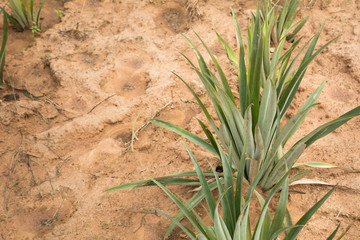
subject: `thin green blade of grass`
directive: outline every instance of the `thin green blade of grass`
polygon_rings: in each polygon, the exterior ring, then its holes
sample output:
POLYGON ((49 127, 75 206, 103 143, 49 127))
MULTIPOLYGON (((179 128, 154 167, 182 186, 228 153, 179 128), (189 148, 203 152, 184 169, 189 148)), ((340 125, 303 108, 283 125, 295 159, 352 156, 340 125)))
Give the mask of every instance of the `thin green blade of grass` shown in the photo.
POLYGON ((214 220, 214 226, 216 237, 216 239, 228 240, 232 240, 232 238, 228 230, 224 221, 220 216, 219 212, 219 208, 218 204, 215 211, 214 220))
MULTIPOLYGON (((245 163, 245 159, 246 155, 243 151, 241 157, 239 161, 239 166, 236 177, 235 199, 236 215, 239 218, 241 218, 242 206, 242 198, 243 200, 242 194, 244 177, 245 163)), ((245 146, 243 147, 246 147, 247 141, 245 141, 245 146)))
POLYGON ((223 210, 224 220, 225 222, 230 235, 233 235, 235 228, 237 217, 235 214, 236 212, 235 207, 234 190, 234 183, 233 174, 231 166, 232 160, 232 154, 233 152, 232 147, 231 145, 229 151, 230 153, 228 157, 221 149, 220 153, 222 162, 223 172, 224 184, 226 191, 225 195, 224 196, 224 200, 225 204, 222 204, 223 210))
POLYGON ((189 229, 182 224, 176 219, 172 217, 163 211, 155 208, 153 209, 155 210, 171 220, 174 223, 184 231, 190 239, 195 240, 197 240, 197 238, 194 232, 189 229))
POLYGON ((197 120, 206 136, 207 136, 207 138, 211 145, 213 146, 216 151, 218 156, 220 156, 220 151, 218 146, 217 145, 215 137, 213 135, 208 128, 201 120, 197 119, 197 120))
MULTIPOLYGON (((155 183, 150 180, 140 180, 142 181, 138 181, 120 185, 106 190, 106 192, 110 191, 128 189, 137 188, 142 187, 155 186, 155 183)), ((171 178, 169 179, 158 179, 158 181, 164 185, 184 185, 195 186, 199 186, 200 184, 198 180, 187 179, 181 178, 171 178)))
MULTIPOLYGON (((219 131, 214 122, 207 109, 203 103, 192 88, 178 75, 175 73, 174 73, 186 86, 191 92, 197 101, 205 115, 211 126, 217 135, 219 132, 217 131, 219 131)), ((186 56, 185 58, 187 58, 186 56)))
POLYGON ((281 234, 285 232, 285 233, 293 229, 299 228, 302 226, 297 226, 291 225, 293 226, 284 227, 280 229, 276 232, 268 239, 273 240, 279 239, 278 238, 281 234))
MULTIPOLYGON (((201 191, 200 191, 193 196, 191 198, 187 203, 187 206, 189 210, 190 210, 197 206, 205 197, 204 193, 201 191)), ((176 224, 174 223, 172 223, 167 230, 165 234, 165 237, 169 237, 171 233, 176 226, 176 224)), ((179 221, 185 217, 185 215, 181 210, 176 216, 175 218, 179 221)), ((215 182, 211 183, 209 185, 210 190, 212 191, 217 188, 217 183, 215 182)))
POLYGON ((5 65, 5 54, 7 41, 8 35, 8 23, 7 18, 8 20, 7 14, 4 9, 2 9, 3 15, 3 35, 1 47, 0 54, 0 85, 6 84, 5 83, 3 74, 3 70, 5 65))
POLYGON ((321 85, 309 96, 303 105, 300 109, 299 112, 304 112, 302 115, 302 116, 296 124, 292 129, 289 135, 285 138, 283 142, 283 147, 287 142, 298 129, 304 120, 305 118, 311 110, 314 105, 316 101, 320 95, 324 87, 326 82, 324 80, 321 85))
POLYGON ((326 240, 331 240, 335 238, 333 237, 335 237, 338 230, 340 226, 340 224, 338 224, 338 226, 336 228, 326 240))
POLYGON ((254 138, 255 140, 255 147, 254 158, 250 160, 251 162, 251 168, 249 172, 250 174, 250 181, 252 181, 255 177, 255 176, 258 172, 263 160, 264 160, 265 154, 265 148, 263 140, 260 129, 257 125, 255 128, 254 138))
POLYGON ((40 27, 38 28, 41 29, 40 22, 39 23, 40 19, 40 16, 42 9, 45 4, 46 0, 44 0, 39 9, 37 14, 36 21, 36 26, 40 27))
POLYGON ((222 85, 225 91, 231 100, 235 103, 235 100, 228 82, 222 69, 219 64, 217 60, 208 47, 205 43, 197 33, 195 33, 199 40, 200 40, 210 56, 216 68, 222 82, 222 85))
POLYGON ((263 48, 262 50, 263 42, 263 38, 262 33, 260 30, 260 17, 259 8, 257 8, 256 16, 253 24, 254 28, 250 49, 251 49, 250 54, 250 61, 248 67, 248 81, 250 92, 251 103, 252 104, 253 128, 257 124, 259 111, 260 94, 261 80, 262 65, 263 55, 263 48))
POLYGON ((316 168, 333 168, 338 166, 331 164, 323 162, 306 162, 304 163, 295 163, 293 166, 293 168, 301 166, 306 166, 316 168))
POLYGON ((242 240, 241 237, 241 216, 239 216, 235 226, 235 232, 234 230, 233 240, 242 240))
POLYGON ((270 145, 272 137, 272 126, 274 122, 274 119, 276 115, 276 105, 277 99, 275 86, 273 86, 272 81, 268 79, 265 86, 261 100, 260 110, 259 115, 258 125, 261 131, 261 136, 262 134, 264 145, 267 150, 270 145))
POLYGON ((169 196, 172 200, 181 210, 198 232, 204 234, 206 237, 207 235, 207 234, 203 228, 198 222, 185 205, 172 193, 160 183, 154 179, 150 179, 154 182, 169 196))
MULTIPOLYGON (((297 54, 292 60, 288 66, 288 63, 290 60, 291 55, 297 45, 300 43, 301 39, 299 39, 294 43, 293 43, 291 48, 281 57, 279 61, 283 61, 284 58, 284 61, 285 65, 281 67, 285 68, 284 69, 282 74, 279 78, 277 86, 277 90, 278 98, 281 99, 282 95, 281 95, 291 82, 291 81, 295 81, 294 79, 296 70, 294 70, 295 62, 296 64, 297 60, 306 48, 311 41, 311 39, 307 41, 301 49, 297 54)), ((280 109, 280 103, 278 103, 280 109)), ((281 117, 283 116, 282 114, 281 117)))
MULTIPOLYGON (((307 57, 307 56, 310 52, 309 50, 307 51, 303 60, 293 78, 285 90, 282 97, 280 99, 279 104, 281 111, 281 116, 283 116, 287 110, 290 105, 290 104, 294 98, 302 79, 309 64, 314 60, 316 56, 322 52, 326 47, 338 38, 339 37, 336 37, 325 44, 318 50, 313 54, 307 57)), ((320 29, 320 30, 309 46, 309 49, 315 47, 318 37, 320 34, 322 29, 320 29)))
POLYGON ((238 67, 239 63, 238 62, 238 57, 234 51, 232 49, 218 33, 216 32, 217 37, 219 41, 225 50, 227 54, 228 58, 235 67, 238 67))
MULTIPOLYGON (((206 238, 205 236, 201 234, 205 239, 212 240, 216 240, 214 235, 215 235, 211 229, 212 228, 206 225, 206 224, 201 217, 196 211, 195 209, 191 208, 191 206, 189 206, 185 199, 184 199, 179 196, 179 199, 183 202, 184 202, 187 209, 191 209, 191 211, 194 215, 198 221, 201 226, 202 226, 204 230, 207 234, 206 238)), ((207 210, 203 205, 204 210, 207 211, 207 210)), ((209 216, 211 215, 207 212, 209 216)))
POLYGON ((313 171, 307 170, 302 170, 297 172, 290 178, 289 182, 291 183, 298 180, 302 178, 306 175, 312 172, 313 171))
POLYGON ((201 138, 196 135, 181 128, 175 125, 168 122, 157 119, 152 119, 149 121, 157 125, 166 129, 174 132, 188 139, 198 145, 208 150, 214 154, 217 155, 217 150, 210 144, 201 138))
POLYGON ((309 146, 317 140, 325 136, 344 124, 353 118, 360 115, 360 105, 337 118, 336 119, 322 125, 314 130, 306 136, 300 140, 299 141, 299 142, 303 142, 305 143, 307 147, 309 146))
POLYGON ((214 217, 214 212, 216 205, 216 203, 210 189, 203 173, 198 163, 192 153, 188 148, 189 147, 185 146, 192 161, 195 167, 195 169, 197 173, 202 187, 202 191, 204 192, 205 198, 210 210, 211 217, 214 217))
POLYGON ((274 235, 280 230, 282 229, 282 225, 284 221, 286 213, 288 197, 288 189, 289 181, 291 181, 287 178, 284 183, 284 185, 281 192, 280 197, 278 204, 278 206, 276 209, 274 217, 269 231, 269 235, 273 236, 274 235))
POLYGON ((295 29, 294 29, 292 33, 287 36, 287 41, 290 42, 294 41, 296 36, 306 23, 308 21, 309 17, 308 16, 303 19, 302 19, 297 23, 296 23, 297 25, 295 29))
POLYGON ((238 47, 239 51, 239 57, 238 64, 239 62, 238 70, 239 68, 238 77, 239 95, 240 103, 240 110, 243 117, 245 114, 245 112, 247 108, 250 103, 249 96, 249 91, 247 83, 247 75, 245 61, 245 54, 244 45, 238 21, 235 14, 233 9, 231 8, 233 19, 235 25, 237 42, 238 47))
MULTIPOLYGON (((154 178, 158 181, 163 184, 170 185, 182 184, 183 185, 198 185, 201 183, 195 184, 199 180, 184 179, 180 177, 190 177, 197 176, 197 175, 196 171, 187 171, 185 172, 181 172, 168 175, 162 177, 154 178)), ((119 190, 125 189, 142 187, 149 186, 155 186, 155 183, 150 180, 140 180, 142 181, 137 181, 120 185, 106 190, 106 192, 110 191, 119 190)), ((210 171, 203 171, 204 176, 213 176, 213 173, 210 171)))
POLYGON ((338 240, 342 239, 349 230, 351 226, 350 224, 340 235, 337 239, 338 240))
MULTIPOLYGON (((259 239, 265 239, 269 234, 271 222, 271 216, 270 211, 266 205, 265 207, 265 200, 261 195, 261 194, 256 191, 254 191, 260 205, 261 209, 266 209, 266 211, 265 216, 261 225, 261 227, 259 239)), ((261 220, 260 218, 259 220, 261 220)))
MULTIPOLYGON (((192 42, 184 35, 183 36, 186 41, 187 41, 190 46, 195 52, 197 56, 198 62, 199 65, 202 72, 202 74, 198 74, 201 78, 205 76, 210 76, 210 71, 207 66, 205 61, 200 52, 192 42)), ((213 85, 214 88, 214 83, 211 81, 208 82, 213 85)), ((196 67, 195 68, 196 70, 196 67)), ((215 79, 216 81, 216 78, 215 79)))
POLYGON ((268 206, 270 202, 270 201, 275 194, 275 193, 279 191, 279 189, 285 185, 288 178, 288 176, 290 172, 290 170, 289 169, 271 190, 268 195, 265 202, 264 202, 261 213, 259 217, 258 221, 254 230, 253 237, 254 240, 260 240, 260 237, 264 224, 266 224, 266 216, 268 212, 268 206))
POLYGON ((332 193, 335 190, 336 186, 335 186, 326 194, 312 207, 305 213, 295 225, 301 226, 301 227, 294 229, 290 230, 286 237, 285 236, 284 240, 291 240, 295 239, 302 229, 303 227, 309 220, 312 216, 322 205, 328 198, 332 193))
POLYGON ((27 7, 30 7, 30 15, 32 21, 34 18, 34 0, 30 0, 30 6, 27 7))

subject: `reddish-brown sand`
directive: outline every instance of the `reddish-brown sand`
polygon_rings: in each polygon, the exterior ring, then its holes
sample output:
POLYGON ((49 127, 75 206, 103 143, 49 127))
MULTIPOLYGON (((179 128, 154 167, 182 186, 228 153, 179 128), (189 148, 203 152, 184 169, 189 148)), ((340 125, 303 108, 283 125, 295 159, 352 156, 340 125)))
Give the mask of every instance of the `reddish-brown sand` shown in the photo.
MULTIPOLYGON (((175 134, 151 124, 139 132, 133 146, 134 150, 126 153, 131 137, 132 128, 138 129, 160 109, 159 118, 172 122, 196 134, 202 134, 195 118, 205 119, 187 88, 173 75, 172 70, 182 76, 209 105, 202 85, 194 72, 179 53, 180 51, 195 61, 194 53, 180 34, 184 33, 198 45, 193 30, 200 35, 219 59, 234 86, 236 79, 212 28, 214 24, 218 32, 235 47, 235 33, 229 7, 233 6, 245 35, 249 12, 255 8, 255 3, 249 0, 243 1, 217 0, 199 1, 198 11, 202 16, 190 17, 186 10, 185 0, 87 0, 82 11, 83 0, 66 1, 48 0, 42 13, 43 32, 33 38, 32 33, 9 30, 5 71, 5 79, 12 87, 1 87, 0 96, 12 93, 19 93, 19 101, 0 101, 0 239, 161 239, 170 223, 165 217, 157 215, 150 207, 158 208, 174 215, 178 209, 162 191, 155 187, 104 193, 106 189, 124 183, 194 169, 182 142, 188 145, 204 168, 208 170, 207 159, 215 163, 214 156, 175 134), (25 96, 22 90, 26 90, 40 99, 36 101, 25 96), (60 20, 54 9, 64 10, 65 16, 60 20)), ((296 111, 315 88, 323 81, 327 83, 319 100, 320 104, 313 109, 300 129, 291 140, 291 144, 318 126, 359 105, 360 81, 360 0, 312 0, 301 2, 298 19, 309 15, 310 19, 301 33, 308 39, 318 31, 321 23, 326 23, 318 46, 341 34, 342 36, 321 53, 309 67, 292 106, 290 115, 296 111)), ((360 239, 360 140, 360 118, 355 118, 306 150, 298 162, 318 161, 338 165, 334 169, 317 169, 308 177, 340 185, 306 226, 298 239, 325 239, 340 222, 341 231, 352 225, 344 239, 360 239)), ((295 221, 329 190, 330 186, 312 185, 292 186, 289 207, 295 221)), ((187 198, 191 196, 187 187, 169 188, 187 198)), ((185 239, 184 235, 177 229, 170 239, 185 239)))

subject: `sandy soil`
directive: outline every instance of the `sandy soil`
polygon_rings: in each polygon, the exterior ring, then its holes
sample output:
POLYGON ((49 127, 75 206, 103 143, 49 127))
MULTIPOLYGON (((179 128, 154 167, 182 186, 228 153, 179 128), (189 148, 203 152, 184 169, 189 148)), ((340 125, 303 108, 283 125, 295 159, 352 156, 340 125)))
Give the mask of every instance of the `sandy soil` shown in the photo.
MULTIPOLYGON (((204 89, 194 73, 178 52, 183 53, 194 60, 194 54, 180 34, 183 33, 195 40, 193 30, 203 37, 225 67, 226 57, 212 30, 212 22, 227 41, 235 45, 234 30, 229 8, 232 4, 245 33, 249 10, 256 8, 252 1, 199 1, 198 10, 202 17, 191 17, 186 13, 185 0, 164 1, 148 0, 88 0, 82 12, 83 0, 65 1, 47 0, 43 14, 43 31, 35 40, 29 30, 21 33, 10 30, 5 73, 6 81, 14 87, 0 89, 1 98, 7 94, 18 93, 19 101, 0 101, 0 232, 2 239, 161 239, 169 224, 168 220, 155 214, 149 207, 156 207, 174 215, 178 210, 160 189, 150 188, 104 193, 104 190, 122 183, 193 169, 182 142, 187 143, 203 166, 208 169, 205 159, 214 160, 212 155, 170 132, 150 124, 139 133, 132 152, 128 151, 132 127, 139 128, 160 109, 158 116, 198 134, 202 134, 195 117, 203 118, 200 109, 183 85, 171 72, 175 71, 193 86, 200 95, 204 94, 204 89), (61 20, 52 10, 62 9, 66 14, 61 20), (23 89, 39 99, 33 100, 25 95, 23 89)), ((320 45, 342 33, 341 38, 334 43, 315 60, 309 68, 293 106, 294 113, 310 94, 324 79, 327 84, 319 100, 321 104, 314 109, 291 142, 295 141, 322 123, 330 120, 360 104, 360 34, 360 0, 313 0, 301 4, 299 17, 310 15, 310 19, 302 33, 308 38, 316 33, 321 23, 326 22, 320 45)), ((352 225, 345 239, 360 239, 360 143, 357 139, 360 133, 360 118, 355 118, 311 147, 301 156, 300 162, 315 161, 332 163, 339 167, 332 169, 315 170, 309 177, 340 185, 305 228, 299 239, 325 239, 340 222, 342 230, 352 225)), ((314 203, 331 188, 325 186, 293 186, 289 205, 294 219, 298 218, 314 203)), ((171 189, 190 198, 189 188, 172 187, 171 189)), ((171 239, 183 239, 184 235, 176 230, 171 239)))

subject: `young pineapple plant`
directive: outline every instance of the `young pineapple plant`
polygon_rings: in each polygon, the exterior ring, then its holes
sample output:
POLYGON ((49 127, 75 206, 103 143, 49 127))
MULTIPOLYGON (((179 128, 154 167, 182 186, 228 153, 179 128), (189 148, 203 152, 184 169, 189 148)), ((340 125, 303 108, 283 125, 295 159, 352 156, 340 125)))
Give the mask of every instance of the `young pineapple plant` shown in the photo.
MULTIPOLYGON (((289 172, 306 148, 319 139, 330 133, 354 117, 360 115, 360 106, 327 123, 320 126, 302 138, 285 152, 284 146, 298 129, 307 115, 314 106, 325 84, 325 81, 311 94, 297 113, 281 126, 288 108, 292 102, 309 65, 335 38, 317 50, 315 48, 323 27, 295 54, 295 50, 299 45, 302 38, 292 42, 288 48, 284 50, 286 39, 294 28, 301 25, 301 21, 289 28, 284 29, 274 50, 271 50, 272 28, 277 22, 278 16, 271 18, 266 17, 258 4, 256 13, 251 17, 248 27, 247 48, 245 49, 238 22, 233 11, 237 41, 237 49, 233 50, 217 32, 217 37, 225 49, 230 61, 237 69, 237 89, 231 89, 225 73, 216 58, 201 38, 196 35, 209 55, 215 68, 215 72, 208 66, 199 50, 189 39, 185 38, 197 56, 198 67, 185 56, 204 85, 216 114, 217 121, 210 114, 204 103, 190 86, 178 75, 191 92, 201 108, 208 122, 207 124, 198 120, 205 136, 206 140, 171 123, 155 119, 151 121, 186 138, 211 152, 220 159, 225 168, 223 159, 227 159, 229 171, 237 180, 250 184, 251 189, 258 185, 262 191, 269 191, 269 195, 283 186, 285 182, 291 182, 302 177, 305 173, 301 171, 288 179, 289 172)), ((173 174, 158 178, 123 184, 112 188, 107 191, 146 186, 177 184, 199 186, 205 187, 197 171, 187 171, 173 174), (188 179, 189 176, 197 177, 197 179, 188 179)), ((201 191, 195 194, 185 206, 188 210, 194 208, 216 188, 220 189, 220 184, 214 182, 208 186, 209 191, 201 191)), ((173 225, 169 229, 167 236, 179 220, 187 215, 182 211, 176 217, 173 225)), ((217 178, 216 172, 206 170, 202 175, 217 178)), ((327 167, 333 166, 325 163, 309 163, 308 165, 327 167)), ((245 217, 236 210, 236 218, 232 218, 234 222, 245 217)), ((225 191, 229 194, 234 190, 229 190, 225 183, 225 191)), ((216 212, 216 204, 212 203, 210 207, 216 212)), ((247 195, 252 195, 255 190, 250 190, 247 195)), ((231 231, 235 232, 234 225, 231 231)), ((226 178, 224 169, 224 182, 226 178)), ((244 210, 248 207, 245 203, 244 210)), ((290 5, 295 3, 291 0, 290 5)))
MULTIPOLYGON (((281 129, 280 124, 292 102, 309 64, 315 57, 335 39, 330 41, 316 51, 314 50, 322 29, 307 43, 295 57, 291 58, 294 50, 300 43, 301 38, 294 42, 286 52, 282 53, 285 39, 283 38, 272 54, 270 54, 270 33, 267 27, 262 25, 259 7, 256 14, 251 20, 248 28, 247 47, 247 59, 248 65, 245 64, 245 51, 240 30, 235 14, 233 13, 237 34, 239 54, 237 55, 218 34, 218 38, 225 48, 232 63, 237 65, 238 73, 238 79, 239 101, 237 102, 227 80, 224 72, 213 54, 199 36, 198 37, 212 59, 218 75, 210 70, 199 50, 186 38, 190 45, 195 51, 198 61, 199 69, 187 58, 203 83, 210 98, 220 123, 217 125, 201 100, 186 82, 179 77, 190 90, 201 107, 209 123, 211 129, 203 122, 199 122, 207 138, 205 140, 179 127, 167 122, 153 119, 153 123, 175 132, 183 136, 220 157, 218 146, 214 143, 214 139, 218 138, 228 153, 231 146, 234 150, 232 167, 234 171, 238 171, 238 164, 241 155, 245 153, 245 178, 251 183, 260 174, 259 186, 263 190, 270 190, 281 179, 288 169, 292 168, 305 149, 317 140, 325 136, 360 113, 360 106, 329 122, 317 128, 294 144, 288 151, 284 153, 284 147, 287 142, 300 126, 304 119, 316 102, 325 84, 325 81, 314 91, 295 115, 281 129), (297 60, 306 48, 305 54, 298 67, 294 67, 297 60)), ((303 172, 299 172, 292 180, 299 178, 303 172)))
POLYGON ((41 32, 40 15, 41 11, 45 3, 45 0, 40 4, 40 1, 37 1, 40 5, 38 9, 36 10, 34 2, 34 0, 7 0, 7 5, 11 11, 11 14, 7 14, 9 15, 9 20, 15 28, 19 31, 24 31, 25 29, 29 29, 33 31, 34 32, 41 32))

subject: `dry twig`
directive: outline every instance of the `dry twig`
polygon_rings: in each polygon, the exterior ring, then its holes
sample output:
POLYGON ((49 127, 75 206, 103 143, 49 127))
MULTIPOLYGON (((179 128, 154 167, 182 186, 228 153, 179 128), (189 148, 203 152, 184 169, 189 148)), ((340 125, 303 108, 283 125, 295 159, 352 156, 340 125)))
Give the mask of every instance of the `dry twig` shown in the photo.
POLYGON ((51 218, 46 220, 44 223, 44 225, 51 226, 54 220, 58 213, 58 212, 64 201, 64 198, 63 198, 60 204, 57 208, 55 212, 51 218))
POLYGON ((33 181, 34 181, 35 187, 37 184, 37 182, 36 182, 34 174, 32 169, 31 165, 30 161, 31 162, 30 156, 28 154, 24 154, 26 155, 26 162, 30 172, 31 172, 33 181))
POLYGON ((38 114, 42 119, 45 123, 48 123, 48 119, 43 116, 40 111, 39 111, 35 108, 31 108, 24 106, 20 105, 20 107, 33 111, 33 112, 38 114))
POLYGON ((47 173, 50 185, 53 193, 55 192, 54 188, 52 184, 51 178, 48 170, 47 173))
POLYGON ((72 157, 70 156, 66 157, 65 159, 59 155, 56 151, 49 146, 45 144, 45 145, 50 151, 56 155, 59 160, 61 160, 61 163, 57 166, 56 167, 56 172, 57 176, 60 176, 61 175, 60 170, 63 165, 64 164, 72 157))
POLYGON ((112 94, 114 95, 111 95, 107 97, 101 101, 91 108, 91 109, 87 114, 91 113, 94 109, 102 103, 114 96, 117 94, 112 94))
POLYGON ((133 145, 135 138, 137 141, 137 138, 134 131, 135 125, 137 120, 140 115, 141 114, 138 114, 133 124, 132 129, 132 134, 130 146, 131 150, 132 153, 134 150, 133 145))
POLYGON ((156 112, 150 119, 150 120, 149 120, 139 128, 136 130, 134 134, 135 134, 135 138, 136 138, 136 134, 138 133, 145 128, 150 124, 150 121, 152 119, 159 115, 159 113, 172 103, 172 101, 171 101, 165 105, 156 112))
POLYGON ((145 218, 147 214, 153 214, 157 216, 158 218, 159 216, 156 210, 153 211, 131 211, 134 213, 144 213, 144 214, 141 219, 141 221, 139 226, 136 230, 135 229, 133 233, 135 233, 142 227, 144 222, 145 222, 145 218))
MULTIPOLYGON (((127 144, 130 144, 125 151, 124 154, 128 152, 131 149, 133 152, 133 142, 134 144, 135 140, 138 140, 137 135, 137 134, 145 128, 150 124, 150 120, 154 118, 159 115, 159 113, 172 103, 172 101, 171 101, 156 111, 156 113, 147 121, 139 128, 134 132, 132 128, 132 135, 130 143, 127 144)), ((138 116, 135 121, 136 123, 138 116)))
POLYGON ((63 160, 63 158, 61 156, 60 157, 58 153, 49 146, 47 145, 45 145, 50 151, 56 155, 58 159, 63 160))
POLYGON ((23 143, 24 139, 24 135, 20 132, 21 136, 21 141, 17 150, 14 154, 11 160, 10 164, 9 171, 6 183, 5 184, 3 192, 4 203, 4 207, 7 212, 8 210, 8 205, 7 200, 6 193, 10 179, 14 169, 15 164, 15 160, 19 153, 23 143))
POLYGON ((51 104, 55 106, 54 107, 58 110, 68 112, 72 114, 74 114, 79 116, 82 115, 78 113, 68 109, 63 108, 58 104, 50 99, 46 97, 44 97, 46 98, 42 101, 47 102, 51 104))
POLYGON ((188 12, 190 16, 200 16, 201 14, 198 8, 198 4, 199 0, 188 0, 186 3, 186 9, 188 12))

